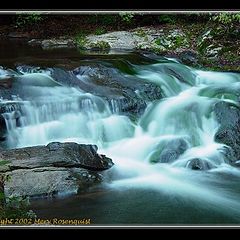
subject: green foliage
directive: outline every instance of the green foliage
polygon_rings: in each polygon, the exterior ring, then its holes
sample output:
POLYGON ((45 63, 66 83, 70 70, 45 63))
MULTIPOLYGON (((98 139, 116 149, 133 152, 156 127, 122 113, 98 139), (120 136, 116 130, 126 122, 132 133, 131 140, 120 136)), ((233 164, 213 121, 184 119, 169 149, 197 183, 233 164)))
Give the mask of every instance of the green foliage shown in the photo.
POLYGON ((185 37, 181 35, 177 35, 175 39, 174 46, 175 44, 175 48, 181 47, 183 44, 184 46, 184 44, 186 41, 185 37))
POLYGON ((91 43, 90 46, 91 48, 96 49, 102 50, 106 50, 110 49, 110 47, 109 43, 108 43, 104 41, 98 41, 95 43, 91 43))
POLYGON ((146 37, 147 35, 145 31, 141 28, 137 29, 138 30, 134 33, 138 36, 141 37, 146 37))
POLYGON ((9 175, 5 174, 6 175, 0 175, 0 219, 4 219, 6 218, 10 219, 25 218, 32 219, 36 218, 36 217, 35 213, 31 210, 27 209, 29 208, 29 199, 25 197, 21 197, 13 196, 6 198, 5 194, 4 193, 4 184, 6 181, 10 181, 10 179, 11 179, 9 175))
POLYGON ((169 23, 170 24, 175 24, 176 20, 175 21, 175 16, 168 14, 162 14, 158 16, 158 23, 165 24, 169 23))
POLYGON ((100 27, 95 30, 95 35, 101 35, 106 33, 107 32, 105 28, 102 28, 100 27))
POLYGON ((162 45, 162 42, 160 38, 159 38, 155 40, 155 44, 160 45, 158 46, 162 45))
POLYGON ((86 16, 86 21, 88 24, 99 25, 108 25, 115 24, 117 21, 117 15, 107 14, 93 14, 86 16))
POLYGON ((223 24, 229 24, 240 23, 240 13, 221 13, 214 15, 211 19, 216 22, 223 24))
POLYGON ((19 27, 25 27, 31 25, 35 25, 39 23, 43 20, 43 16, 42 15, 38 13, 35 13, 21 14, 22 13, 18 14, 17 18, 16 19, 16 26, 19 27))
POLYGON ((125 12, 119 14, 119 15, 122 22, 129 25, 130 24, 133 22, 134 18, 134 14, 132 13, 123 13, 125 12))
POLYGON ((168 35, 164 37, 161 37, 155 40, 155 44, 159 46, 163 47, 169 50, 176 50, 176 49, 181 47, 185 47, 189 45, 187 38, 187 36, 185 35, 174 32, 173 32, 168 35))
POLYGON ((11 162, 7 160, 6 160, 0 160, 0 166, 6 165, 7 164, 11 162))
POLYGON ((86 33, 84 32, 79 32, 75 37, 75 41, 78 47, 80 48, 84 48, 84 47, 86 43, 86 33))
MULTIPOLYGON (((0 219, 8 218, 9 219, 25 218, 32 219, 36 218, 36 214, 31 210, 27 209, 29 208, 29 199, 25 197, 18 197, 14 196, 6 199, 6 203, 4 207, 3 206, 0 212, 0 219)), ((1 194, 3 198, 3 193, 1 193, 1 194)))
POLYGON ((215 14, 210 17, 210 19, 209 23, 212 23, 218 26, 214 26, 213 31, 212 31, 214 39, 224 40, 228 39, 230 40, 234 39, 238 40, 239 38, 240 17, 240 13, 218 13, 220 14, 215 14))

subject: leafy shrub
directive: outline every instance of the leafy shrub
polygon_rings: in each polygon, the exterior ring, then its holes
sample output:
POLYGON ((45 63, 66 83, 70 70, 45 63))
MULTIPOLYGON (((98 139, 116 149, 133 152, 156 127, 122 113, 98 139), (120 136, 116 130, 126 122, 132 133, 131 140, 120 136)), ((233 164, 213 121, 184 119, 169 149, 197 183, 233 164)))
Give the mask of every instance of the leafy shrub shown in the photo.
POLYGON ((145 31, 141 28, 137 29, 138 30, 134 33, 138 36, 141 37, 146 37, 147 35, 146 31, 145 31))
POLYGON ((85 46, 86 42, 86 33, 83 31, 79 32, 75 37, 75 41, 77 45, 79 48, 83 48, 85 46))
POLYGON ((29 25, 33 25, 37 24, 43 20, 43 16, 41 14, 37 13, 30 13, 26 14, 18 14, 17 18, 16 19, 16 26, 19 27, 24 27, 29 25))
POLYGON ((4 184, 6 181, 10 181, 12 179, 7 175, 0 175, 0 219, 4 219, 6 218, 10 219, 25 218, 29 218, 33 219, 36 218, 36 214, 31 210, 27 209, 29 208, 29 199, 25 197, 18 197, 16 196, 6 197, 4 193, 4 184))
POLYGON ((176 20, 175 21, 175 16, 168 14, 162 14, 158 16, 158 23, 162 23, 163 24, 167 23, 174 24, 176 20))
POLYGON ((12 196, 6 199, 6 204, 0 212, 0 219, 8 218, 9 219, 16 219, 23 218, 30 219, 34 219, 36 218, 36 214, 31 210, 28 209, 30 204, 29 205, 29 200, 28 198, 12 196))
POLYGON ((218 14, 214 14, 210 19, 210 22, 217 23, 218 25, 218 26, 214 28, 214 37, 216 37, 220 39, 224 38, 225 39, 229 38, 232 39, 232 38, 239 39, 239 35, 240 29, 239 27, 240 23, 240 13, 222 13, 218 14))
POLYGON ((240 23, 240 13, 221 13, 214 15, 211 19, 216 22, 223 24, 229 24, 240 23))
POLYGON ((117 15, 108 14, 105 14, 101 15, 97 15, 96 18, 96 23, 98 23, 104 25, 111 25, 117 23, 117 15))
POLYGON ((106 50, 110 49, 110 46, 108 42, 102 41, 98 41, 95 43, 91 43, 90 46, 91 48, 96 49, 102 50, 106 50))
POLYGON ((101 35, 106 33, 107 32, 105 28, 102 28, 100 27, 95 30, 95 35, 101 35))
POLYGON ((132 13, 123 13, 125 12, 119 14, 119 15, 121 19, 122 22, 126 24, 131 24, 132 23, 134 18, 134 14, 132 13))

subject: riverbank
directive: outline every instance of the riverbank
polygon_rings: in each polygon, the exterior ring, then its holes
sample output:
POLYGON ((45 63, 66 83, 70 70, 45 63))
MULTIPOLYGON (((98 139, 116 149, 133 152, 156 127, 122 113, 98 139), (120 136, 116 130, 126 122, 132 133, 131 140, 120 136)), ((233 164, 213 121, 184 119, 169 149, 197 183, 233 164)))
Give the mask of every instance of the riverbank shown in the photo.
POLYGON ((106 52, 113 49, 119 49, 142 50, 169 57, 174 57, 180 59, 184 64, 198 68, 205 69, 223 71, 240 71, 240 42, 239 33, 240 29, 239 24, 235 24, 230 31, 225 25, 211 21, 206 17, 193 17, 185 16, 181 17, 173 15, 169 17, 165 14, 160 21, 155 21, 161 16, 147 16, 144 22, 143 17, 134 21, 130 17, 129 22, 120 20, 111 15, 97 19, 96 15, 90 16, 74 16, 70 15, 48 16, 43 16, 43 20, 33 24, 24 24, 17 18, 16 23, 5 23, 0 26, 1 33, 1 37, 14 39, 19 38, 26 38, 32 46, 39 45, 46 49, 50 49, 62 47, 76 47, 82 50, 100 50, 106 52))

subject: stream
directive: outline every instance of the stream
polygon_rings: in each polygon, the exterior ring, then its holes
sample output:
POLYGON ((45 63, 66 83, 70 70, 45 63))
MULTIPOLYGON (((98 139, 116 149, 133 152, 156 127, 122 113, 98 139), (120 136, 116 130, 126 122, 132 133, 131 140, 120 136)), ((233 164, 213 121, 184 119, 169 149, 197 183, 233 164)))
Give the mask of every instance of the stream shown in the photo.
POLYGON ((8 111, 2 114, 6 124, 7 132, 1 147, 7 149, 48 144, 53 141, 64 142, 75 142, 85 144, 97 144, 99 152, 111 158, 116 165, 106 172, 107 180, 89 190, 67 196, 65 194, 47 199, 43 198, 31 200, 31 209, 42 219, 90 219, 93 224, 119 225, 130 224, 147 224, 151 225, 168 224, 240 224, 240 170, 227 159, 225 150, 229 147, 215 139, 220 126, 213 107, 219 102, 239 106, 238 91, 240 94, 240 73, 207 71, 191 68, 182 64, 178 60, 154 55, 149 53, 124 51, 106 53, 100 52, 81 52, 74 49, 65 49, 43 50, 39 47, 30 47, 20 41, 7 41, 0 43, 0 76, 10 72, 17 75, 11 91, 2 88, 0 104, 18 104, 15 112, 8 111))

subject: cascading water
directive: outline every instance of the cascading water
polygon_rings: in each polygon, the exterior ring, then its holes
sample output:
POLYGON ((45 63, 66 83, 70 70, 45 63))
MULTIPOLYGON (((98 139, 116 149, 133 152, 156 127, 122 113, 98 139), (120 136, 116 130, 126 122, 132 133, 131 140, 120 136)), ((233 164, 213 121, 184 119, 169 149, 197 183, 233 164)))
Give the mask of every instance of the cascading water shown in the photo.
MULTIPOLYGON (((213 105, 221 100, 238 104, 234 98, 227 97, 239 86, 240 74, 210 72, 195 70, 175 62, 146 65, 133 65, 137 78, 160 85, 166 97, 149 103, 144 113, 139 119, 134 121, 126 115, 121 113, 116 103, 72 87, 58 86, 33 86, 32 89, 38 94, 32 99, 18 99, 19 106, 17 111, 10 111, 3 114, 6 124, 8 133, 6 142, 8 148, 18 148, 27 146, 42 145, 53 141, 97 144, 100 152, 112 158, 115 165, 113 169, 115 175, 112 182, 104 186, 110 190, 119 189, 126 190, 133 189, 150 189, 171 196, 181 196, 186 199, 196 202, 204 208, 208 205, 228 215, 232 215, 236 221, 240 220, 240 204, 236 196, 230 191, 221 189, 221 181, 218 174, 229 174, 235 177, 240 177, 240 171, 226 162, 223 152, 225 145, 215 142, 214 137, 219 127, 213 112, 213 105), (192 160, 204 167, 209 171, 195 171, 191 169, 192 160), (174 66, 176 71, 183 71, 184 80, 168 71, 169 66, 174 66), (220 88, 225 94, 218 94, 220 88)), ((5 103, 7 99, 2 99, 0 103, 5 103)))

